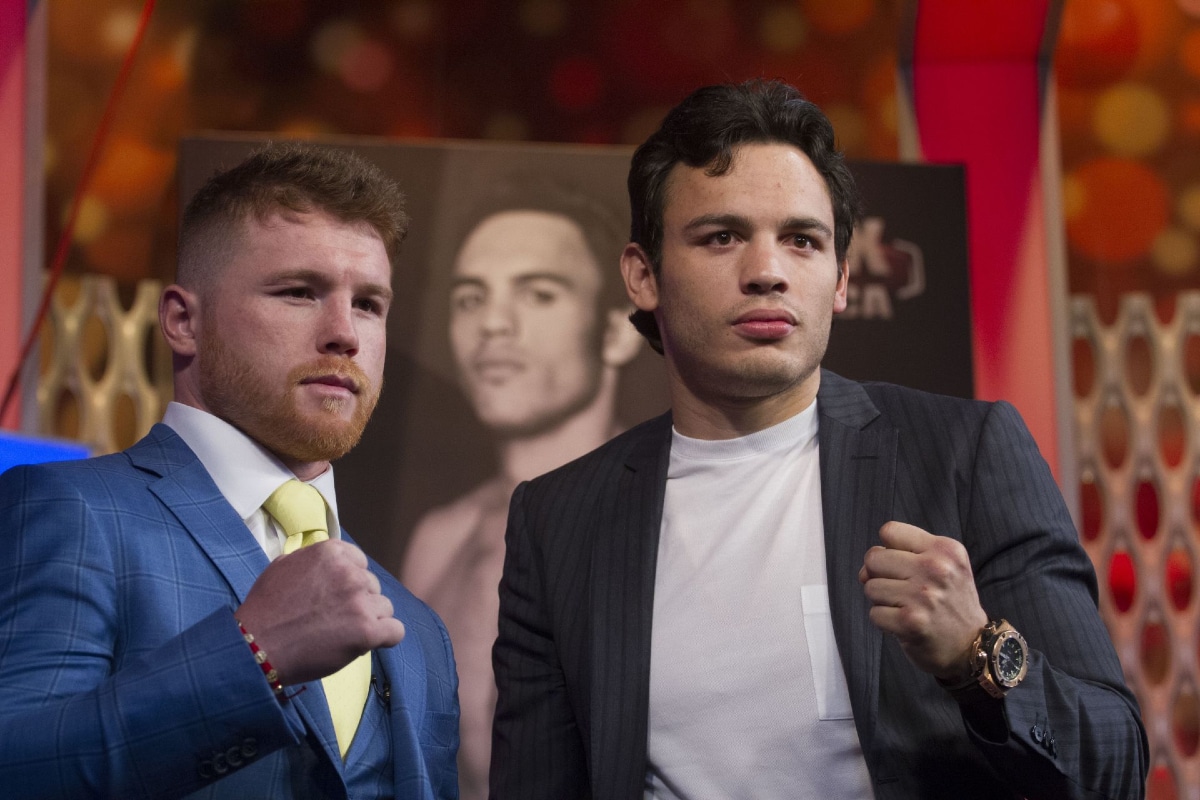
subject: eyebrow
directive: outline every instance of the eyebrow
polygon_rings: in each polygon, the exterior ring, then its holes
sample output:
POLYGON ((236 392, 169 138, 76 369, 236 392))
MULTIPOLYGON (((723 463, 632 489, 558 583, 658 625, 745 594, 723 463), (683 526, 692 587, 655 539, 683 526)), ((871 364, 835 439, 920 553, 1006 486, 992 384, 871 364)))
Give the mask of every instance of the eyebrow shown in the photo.
POLYGON ((691 220, 683 227, 686 232, 705 227, 718 227, 745 228, 750 226, 750 220, 742 215, 730 214, 719 214, 715 213, 702 215, 691 220))
MULTIPOLYGON (((714 213, 702 215, 691 220, 685 225, 684 230, 688 231, 708 227, 725 227, 739 229, 752 227, 751 221, 743 215, 714 213)), ((828 237, 833 237, 833 232, 829 226, 819 219, 812 217, 790 217, 779 227, 783 230, 796 231, 817 231, 828 237)))
MULTIPOLYGON (((328 275, 318 270, 306 269, 296 269, 283 271, 269 277, 269 283, 280 283, 292 281, 300 281, 327 288, 331 282, 328 275)), ((394 293, 391 287, 373 282, 363 283, 354 287, 355 294, 365 294, 379 298, 389 303, 394 299, 394 293)))
POLYGON ((363 284, 361 290, 367 295, 377 297, 390 304, 394 298, 394 293, 391 287, 374 283, 363 284))

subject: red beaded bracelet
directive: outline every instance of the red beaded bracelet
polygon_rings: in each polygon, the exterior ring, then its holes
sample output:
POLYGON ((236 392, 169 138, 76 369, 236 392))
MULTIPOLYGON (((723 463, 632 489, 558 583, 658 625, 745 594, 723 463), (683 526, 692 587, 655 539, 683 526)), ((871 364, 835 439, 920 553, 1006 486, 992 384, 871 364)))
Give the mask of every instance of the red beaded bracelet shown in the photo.
POLYGON ((238 621, 238 626, 255 659, 265 676, 275 695, 280 698, 284 698, 284 688, 280 681, 277 671, 271 665, 266 654, 255 641, 254 637, 238 621))

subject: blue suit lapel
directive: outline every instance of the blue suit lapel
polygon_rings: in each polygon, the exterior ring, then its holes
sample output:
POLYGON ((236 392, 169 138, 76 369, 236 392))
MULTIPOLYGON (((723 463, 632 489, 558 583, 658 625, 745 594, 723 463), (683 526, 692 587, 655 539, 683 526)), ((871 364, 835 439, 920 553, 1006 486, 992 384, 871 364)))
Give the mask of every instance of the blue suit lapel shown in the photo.
POLYGON ((268 563, 267 557, 237 514, 221 494, 202 464, 182 440, 166 426, 156 424, 145 438, 127 451, 134 466, 161 476, 148 487, 174 515, 228 583, 239 603, 244 601, 246 593, 268 563))
POLYGON ((882 634, 869 620, 869 604, 856 577, 867 549, 879 542, 878 529, 893 516, 898 430, 881 418, 878 410, 860 385, 823 370, 818 396, 820 463, 827 571, 834 631, 846 675, 860 742, 868 759, 872 758, 872 742, 878 716, 879 682, 882 634))

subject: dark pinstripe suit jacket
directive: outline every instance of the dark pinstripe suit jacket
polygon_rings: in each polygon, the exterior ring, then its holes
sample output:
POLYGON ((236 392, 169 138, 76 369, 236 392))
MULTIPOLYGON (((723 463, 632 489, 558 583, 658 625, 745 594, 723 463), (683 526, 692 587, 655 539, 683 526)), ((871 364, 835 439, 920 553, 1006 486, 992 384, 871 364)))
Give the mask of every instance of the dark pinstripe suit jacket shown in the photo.
MULTIPOLYGON (((824 371, 818 397, 820 457, 828 577, 834 626, 863 750, 878 798, 1139 798, 1148 768, 1147 745, 1135 699, 1123 683, 1121 667, 1096 609, 1096 580, 1054 481, 1018 414, 1011 406, 940 397, 885 384, 858 384, 824 371), (983 606, 990 616, 1006 618, 1024 633, 1032 650, 1028 678, 1003 701, 963 713, 928 674, 915 670, 892 638, 883 636, 868 620, 868 605, 856 576, 866 550, 878 541, 878 529, 891 518, 963 541, 969 552, 983 606)), ((670 418, 666 416, 645 423, 559 470, 518 487, 511 504, 494 665, 499 692, 491 771, 492 796, 499 800, 640 799, 645 779, 651 630, 656 560, 670 442, 670 418)), ((731 787, 730 796, 753 797, 753 787, 731 787)))

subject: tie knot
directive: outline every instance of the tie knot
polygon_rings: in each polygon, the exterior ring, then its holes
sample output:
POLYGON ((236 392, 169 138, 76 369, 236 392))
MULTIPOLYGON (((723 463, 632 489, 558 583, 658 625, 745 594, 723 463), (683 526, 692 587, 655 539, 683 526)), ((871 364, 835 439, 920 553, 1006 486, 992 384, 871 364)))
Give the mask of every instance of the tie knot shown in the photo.
POLYGON ((302 537, 305 545, 328 538, 326 508, 324 500, 319 491, 309 485, 295 479, 291 479, 279 486, 263 504, 263 508, 279 523, 290 540, 294 537, 302 537))

